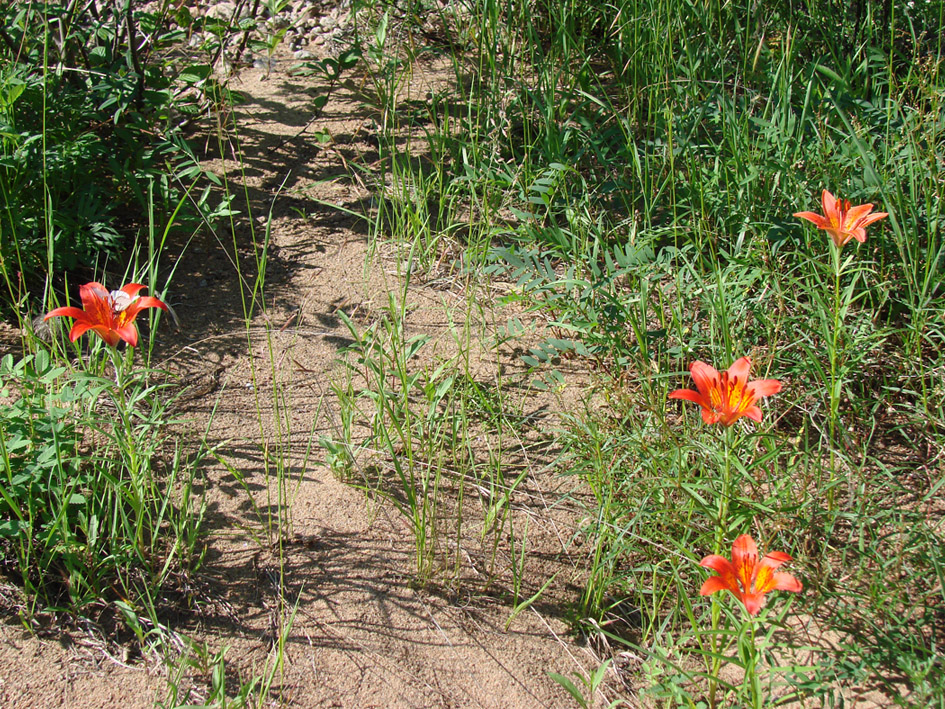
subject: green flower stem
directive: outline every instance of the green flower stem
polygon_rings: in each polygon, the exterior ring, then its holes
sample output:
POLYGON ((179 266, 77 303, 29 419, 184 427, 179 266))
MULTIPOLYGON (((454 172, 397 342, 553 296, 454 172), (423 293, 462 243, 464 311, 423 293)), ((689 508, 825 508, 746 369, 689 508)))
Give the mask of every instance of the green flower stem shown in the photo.
POLYGON ((134 538, 140 554, 144 557, 144 515, 142 515, 144 495, 139 474, 140 469, 135 442, 132 417, 133 413, 125 395, 125 389, 128 383, 128 374, 133 363, 134 349, 127 347, 127 354, 123 354, 110 346, 108 350, 115 370, 115 395, 114 399, 121 428, 116 434, 116 443, 122 448, 126 460, 132 489, 128 499, 135 515, 134 526, 134 538))
POLYGON ((745 668, 745 678, 750 690, 752 700, 751 704, 754 709, 763 709, 763 700, 759 675, 757 671, 758 659, 758 654, 755 639, 755 619, 750 615, 747 621, 749 636, 749 644, 747 648, 746 647, 748 660, 745 668))
POLYGON ((710 709, 714 709, 717 705, 716 700, 716 696, 718 685, 718 676, 722 665, 721 654, 721 644, 719 641, 718 629, 721 615, 721 605, 717 599, 717 593, 711 597, 711 623, 712 633, 710 637, 710 647, 712 654, 709 671, 709 686, 708 701, 710 709))
POLYGON ((720 554, 723 548, 727 529, 727 519, 730 507, 732 470, 731 459, 738 442, 733 425, 725 428, 723 455, 723 468, 722 489, 719 502, 719 507, 714 546, 714 553, 720 554))
POLYGON ((829 437, 828 441, 830 462, 829 467, 830 482, 827 493, 828 510, 832 512, 834 508, 834 486, 836 478, 836 452, 839 415, 839 403, 842 386, 840 368, 840 349, 842 342, 843 317, 841 311, 842 300, 841 289, 841 279, 842 273, 841 250, 831 240, 830 244, 834 281, 833 324, 829 339, 830 345, 828 353, 830 360, 829 416, 828 425, 829 437))
MULTIPOLYGON (((731 458, 739 442, 733 426, 725 427, 725 434, 723 440, 723 465, 722 488, 720 498, 713 552, 719 555, 722 551, 727 530, 727 521, 730 505, 732 469, 731 458)), ((710 642, 712 657, 709 670, 709 708, 716 708, 717 679, 722 663, 721 657, 722 651, 718 633, 721 616, 721 605, 714 594, 711 600, 711 626, 712 632, 710 642)))

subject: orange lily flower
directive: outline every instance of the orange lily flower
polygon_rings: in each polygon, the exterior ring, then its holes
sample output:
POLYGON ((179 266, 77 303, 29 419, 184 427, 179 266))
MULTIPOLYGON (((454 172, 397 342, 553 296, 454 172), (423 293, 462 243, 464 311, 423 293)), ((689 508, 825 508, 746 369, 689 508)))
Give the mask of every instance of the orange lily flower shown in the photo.
POLYGON ((796 213, 792 216, 810 221, 818 227, 828 232, 837 248, 841 248, 852 238, 862 243, 866 240, 865 227, 874 222, 887 217, 888 213, 881 212, 872 214, 873 204, 869 203, 851 207, 849 200, 836 199, 830 192, 825 189, 822 194, 823 215, 805 211, 796 213))
POLYGON ((783 552, 769 552, 759 562, 757 545, 750 535, 744 534, 736 539, 732 547, 732 562, 719 555, 708 555, 700 562, 700 566, 716 571, 718 575, 709 577, 703 584, 700 590, 700 595, 709 595, 722 590, 729 590, 741 601, 750 615, 755 616, 765 604, 765 594, 775 590, 798 592, 802 590, 802 583, 789 573, 775 571, 779 567, 793 558, 783 552))
POLYGON ((150 296, 140 297, 137 293, 146 286, 134 283, 125 285, 119 290, 109 292, 101 283, 91 282, 80 287, 80 296, 84 309, 73 307, 58 307, 44 316, 44 320, 56 317, 73 317, 75 321, 70 332, 70 340, 74 341, 88 330, 92 330, 101 337, 109 346, 115 347, 121 339, 131 346, 136 346, 138 341, 138 331, 134 324, 135 319, 141 310, 154 307, 168 311, 167 305, 158 299, 150 296))
POLYGON ((762 419, 762 411, 755 404, 758 399, 772 395, 780 391, 782 387, 780 381, 771 379, 748 381, 751 362, 750 357, 742 357, 732 364, 728 371, 720 374, 715 368, 701 361, 694 362, 689 368, 698 390, 680 389, 669 394, 669 398, 687 400, 700 405, 703 420, 707 424, 721 423, 729 427, 744 415, 759 423, 762 419))

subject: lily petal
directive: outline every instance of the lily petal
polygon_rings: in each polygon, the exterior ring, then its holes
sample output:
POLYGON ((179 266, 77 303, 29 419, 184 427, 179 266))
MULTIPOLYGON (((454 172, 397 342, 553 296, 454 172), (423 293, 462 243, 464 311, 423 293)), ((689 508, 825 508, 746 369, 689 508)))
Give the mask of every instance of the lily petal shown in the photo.
POLYGON ((773 588, 776 590, 780 590, 794 592, 801 592, 803 588, 802 583, 791 574, 786 572, 778 572, 774 574, 774 583, 773 588))
POLYGON ((117 346, 121 336, 112 328, 102 325, 93 325, 88 329, 90 329, 100 336, 109 346, 113 347, 117 346))
POLYGON ((862 228, 867 226, 890 215, 884 212, 878 212, 862 218, 859 222, 858 226, 862 228))
POLYGON ((757 546, 751 535, 743 534, 736 539, 732 547, 732 564, 741 583, 743 590, 747 592, 751 591, 756 566, 758 562, 758 555, 757 546))
POLYGON ((702 394, 709 401, 709 392, 716 387, 720 377, 719 372, 712 366, 697 360, 690 367, 690 372, 700 394, 702 394))
POLYGON ((64 306, 55 309, 46 314, 43 319, 45 321, 54 317, 70 317, 80 319, 87 317, 85 311, 76 307, 68 306, 64 306))
POLYGON ((866 204, 858 205, 851 208, 844 216, 845 227, 852 228, 859 226, 858 222, 872 211, 874 205, 871 202, 866 204))
POLYGON ((747 383, 749 373, 751 366, 751 361, 750 357, 744 356, 735 361, 728 370, 729 380, 733 380, 741 382, 743 384, 747 383))
POLYGON ((703 584, 700 589, 699 594, 703 596, 710 595, 719 591, 728 590, 738 594, 739 592, 737 585, 733 586, 728 583, 720 576, 710 576, 703 584))
POLYGON ((740 591, 735 570, 731 562, 720 555, 713 554, 705 557, 700 563, 703 568, 707 568, 715 571, 718 575, 709 578, 702 586, 701 595, 707 595, 715 591, 705 589, 714 588, 715 590, 728 589, 735 593, 739 593, 740 591), (718 581, 711 581, 714 579, 718 579, 718 581), (716 583, 719 587, 715 588, 716 583))
POLYGON ((138 306, 139 310, 149 308, 156 307, 168 312, 168 306, 156 297, 148 296, 144 296, 137 299, 134 304, 138 306))
POLYGON ((69 335, 70 341, 75 342, 80 336, 93 327, 92 323, 85 319, 76 319, 70 331, 69 335))
POLYGON ((702 408, 701 411, 702 418, 705 424, 710 425, 717 423, 722 420, 722 415, 716 412, 709 408, 702 408))
POLYGON ((130 283, 123 286, 118 290, 120 290, 128 295, 133 298, 137 295, 140 290, 141 290, 147 287, 144 284, 130 283))
POLYGON ((829 224, 839 226, 840 222, 840 216, 837 203, 839 201, 827 190, 825 188, 822 192, 822 204, 824 211, 824 217, 829 224))
POLYGON ((125 318, 131 321, 144 309, 156 307, 166 311, 168 310, 167 306, 163 302, 156 298, 149 296, 137 297, 125 310, 125 318))
POLYGON ((761 409, 757 406, 753 405, 744 410, 743 415, 757 423, 761 422, 763 417, 761 409))
POLYGON ((751 381, 747 386, 749 392, 756 398, 763 398, 780 392, 782 388, 782 384, 779 380, 769 379, 751 381))
POLYGON ((687 400, 700 405, 704 407, 709 406, 707 399, 700 393, 696 391, 688 389, 680 389, 672 392, 667 397, 671 399, 687 400))
MULTIPOLYGON (((133 347, 137 346, 138 342, 138 332, 133 322, 129 322, 121 327, 120 326, 111 331, 116 334, 118 338, 125 341, 129 345, 133 347)), ((117 344, 117 338, 114 343, 117 344)))
POLYGON ((805 219, 812 222, 820 229, 825 229, 831 225, 822 215, 812 212, 805 211, 792 214, 795 217, 805 219))
POLYGON ((758 614, 765 602, 765 593, 745 593, 741 595, 741 599, 749 615, 754 616, 758 614))
POLYGON ((710 569, 721 575, 734 575, 735 571, 731 562, 726 558, 716 554, 712 554, 705 557, 701 560, 699 566, 710 569))
POLYGON ((794 560, 791 556, 784 552, 772 551, 766 554, 761 563, 771 566, 771 568, 776 568, 783 564, 794 560))

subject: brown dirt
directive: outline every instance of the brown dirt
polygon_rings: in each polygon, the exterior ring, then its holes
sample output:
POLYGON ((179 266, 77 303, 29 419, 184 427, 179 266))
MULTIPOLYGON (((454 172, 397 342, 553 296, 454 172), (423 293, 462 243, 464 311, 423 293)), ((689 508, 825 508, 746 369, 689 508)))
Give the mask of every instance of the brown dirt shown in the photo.
MULTIPOLYGON (((179 411, 191 431, 204 431, 226 464, 207 470, 207 557, 194 583, 200 586, 172 629, 193 644, 169 668, 155 658, 124 658, 78 632, 42 639, 10 623, 0 631, 0 707, 138 707, 169 700, 169 686, 178 685, 177 703, 201 703, 209 693, 208 668, 196 648, 225 653, 229 694, 251 677, 266 677, 281 630, 289 625, 283 666, 274 672, 267 706, 316 707, 558 707, 573 702, 546 672, 587 675, 600 661, 569 638, 564 609, 577 595, 574 560, 567 558, 575 514, 551 506, 560 500, 562 480, 543 470, 555 451, 550 433, 566 400, 581 392, 580 377, 556 398, 531 390, 517 356, 482 344, 497 324, 467 312, 470 286, 444 265, 436 277, 419 273, 405 289, 401 259, 387 247, 369 252, 364 222, 325 203, 364 213, 372 196, 354 175, 350 164, 370 162, 373 149, 365 123, 370 117, 351 84, 338 90, 314 126, 332 133, 333 142, 320 146, 305 129, 311 117, 311 80, 288 76, 289 58, 266 77, 261 69, 246 69, 231 85, 248 98, 225 121, 225 159, 208 161, 217 174, 227 173, 233 190, 249 198, 237 202, 236 247, 228 224, 171 252, 165 268, 177 267, 167 296, 180 321, 178 332, 166 321, 156 336, 159 362, 189 384, 179 411), (444 360, 457 351, 452 323, 472 322, 469 371, 482 383, 494 382, 498 372, 519 388, 519 463, 532 471, 512 501, 514 525, 530 520, 522 597, 527 598, 558 571, 544 597, 505 628, 510 612, 512 554, 504 540, 493 557, 480 520, 471 516, 458 542, 443 542, 444 558, 463 560, 459 573, 438 566, 429 585, 415 584, 413 535, 400 512, 338 479, 323 463, 317 437, 334 433, 338 412, 328 381, 339 373, 339 348, 351 340, 338 311, 364 326, 388 304, 388 293, 407 293, 407 335, 426 333, 433 338, 419 364, 444 360), (271 209, 271 240, 265 285, 265 313, 258 307, 246 329, 235 262, 247 283, 255 277, 251 228, 260 242, 271 209), (288 475, 287 499, 278 499, 277 459, 288 475), (283 396, 282 425, 272 416, 274 391, 283 396), (275 519, 285 521, 280 543, 275 519)), ((417 95, 424 95, 424 82, 444 80, 434 67, 416 77, 417 95)), ((456 486, 444 489, 444 499, 455 501, 456 486)), ((475 299, 489 301, 484 289, 475 299)))

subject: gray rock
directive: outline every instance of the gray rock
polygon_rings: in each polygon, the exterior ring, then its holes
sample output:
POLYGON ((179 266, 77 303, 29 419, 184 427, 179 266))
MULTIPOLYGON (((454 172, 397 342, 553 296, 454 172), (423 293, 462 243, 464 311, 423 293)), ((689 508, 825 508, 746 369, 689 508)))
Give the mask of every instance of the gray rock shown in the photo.
POLYGON ((210 7, 207 11, 206 16, 212 19, 229 21, 233 16, 237 6, 231 2, 221 2, 210 7))
POLYGON ((267 57, 256 58, 253 64, 254 68, 263 70, 269 72, 275 68, 278 62, 275 58, 267 57))

